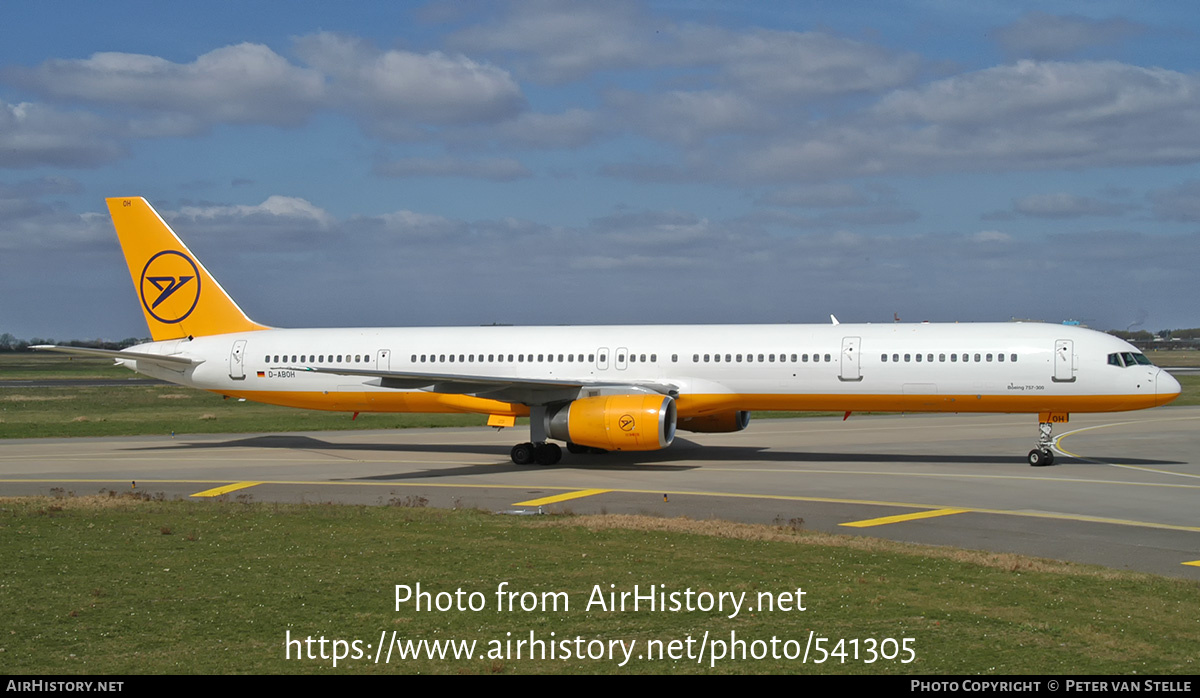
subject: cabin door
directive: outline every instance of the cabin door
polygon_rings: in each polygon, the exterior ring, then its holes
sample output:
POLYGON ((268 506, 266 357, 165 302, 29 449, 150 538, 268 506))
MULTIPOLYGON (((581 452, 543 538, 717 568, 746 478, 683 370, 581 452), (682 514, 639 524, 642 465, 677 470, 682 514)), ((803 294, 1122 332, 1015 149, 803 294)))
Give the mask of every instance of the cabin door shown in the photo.
POLYGON ((247 340, 237 340, 233 345, 229 358, 229 375, 232 380, 244 380, 245 376, 244 363, 244 355, 247 340))
POLYGON ((1055 341, 1054 371, 1053 380, 1056 382, 1072 382, 1075 380, 1074 367, 1073 340, 1059 340, 1055 341))
POLYGON ((852 382, 861 381, 862 377, 860 371, 860 337, 844 337, 842 341, 841 358, 841 372, 839 376, 839 380, 852 382))

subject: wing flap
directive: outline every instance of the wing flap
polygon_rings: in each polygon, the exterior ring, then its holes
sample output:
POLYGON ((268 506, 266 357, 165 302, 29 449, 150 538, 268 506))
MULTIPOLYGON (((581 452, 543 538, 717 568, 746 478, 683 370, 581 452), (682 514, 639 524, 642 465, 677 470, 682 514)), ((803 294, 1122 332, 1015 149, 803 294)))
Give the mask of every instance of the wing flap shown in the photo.
POLYGON ((393 371, 388 370, 306 366, 282 368, 299 372, 321 373, 377 379, 366 382, 371 385, 395 389, 424 389, 430 392, 457 394, 492 394, 511 389, 519 389, 537 392, 543 391, 561 394, 563 390, 596 387, 629 386, 668 395, 678 391, 678 385, 648 381, 626 381, 547 379, 522 378, 518 377, 393 371))

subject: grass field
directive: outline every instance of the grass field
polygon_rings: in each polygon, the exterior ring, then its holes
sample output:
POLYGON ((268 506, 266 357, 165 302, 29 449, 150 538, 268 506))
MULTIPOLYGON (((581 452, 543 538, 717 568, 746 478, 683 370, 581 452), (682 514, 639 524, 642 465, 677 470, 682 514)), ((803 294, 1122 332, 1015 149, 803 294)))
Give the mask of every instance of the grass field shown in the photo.
POLYGON ((0 606, 7 611, 0 651, 6 674, 194 673, 632 673, 1195 674, 1200 648, 1200 587, 1196 583, 1033 559, 810 533, 791 525, 775 527, 639 517, 507 517, 472 511, 429 510, 410 500, 383 507, 155 501, 101 493, 94 496, 0 500, 0 606), (338 661, 285 658, 285 635, 378 644, 382 632, 404 640, 475 640, 479 653, 517 639, 622 641, 634 656, 623 668, 619 659, 423 659, 373 664, 373 650, 363 659, 338 661), (586 608, 594 589, 629 591, 665 584, 667 591, 746 592, 749 598, 803 589, 805 611, 760 610, 659 612, 586 608), (637 659, 651 641, 722 639, 797 641, 790 650, 803 649, 811 631, 831 650, 839 639, 858 639, 859 660, 835 657, 820 664, 793 659, 724 659, 710 667, 714 644, 705 658, 637 659), (415 611, 411 603, 396 608, 394 586, 419 584, 425 592, 481 592, 485 611, 415 611), (514 592, 565 592, 569 608, 497 611, 495 592, 501 581, 514 592), (866 639, 910 638, 916 661, 883 660, 867 663, 866 639))
MULTIPOLYGON (((347 413, 303 410, 227 400, 221 396, 181 387, 139 385, 96 387, 3 388, 4 380, 55 379, 96 379, 123 380, 136 375, 126 369, 112 366, 108 359, 72 358, 43 354, 0 354, 0 438, 34 438, 68 436, 104 436, 154 434, 281 432, 292 431, 407 428, 450 426, 482 426, 487 418, 479 415, 433 414, 361 414, 353 421, 347 413)), ((1185 390, 1175 405, 1200 405, 1200 375, 1178 376, 1185 390)), ((1193 360, 1200 366, 1200 352, 1178 351, 1154 360, 1186 365, 1193 360)), ((755 413, 754 418, 825 416, 833 413, 804 412, 755 413)))

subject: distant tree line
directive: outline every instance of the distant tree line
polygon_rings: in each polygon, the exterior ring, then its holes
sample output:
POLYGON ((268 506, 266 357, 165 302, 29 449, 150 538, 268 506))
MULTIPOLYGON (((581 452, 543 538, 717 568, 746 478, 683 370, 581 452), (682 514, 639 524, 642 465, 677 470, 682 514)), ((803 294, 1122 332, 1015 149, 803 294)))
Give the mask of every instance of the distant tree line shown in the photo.
POLYGON ((58 345, 88 348, 95 348, 119 350, 141 343, 150 341, 149 339, 132 337, 117 341, 109 341, 104 339, 56 341, 55 339, 35 337, 29 340, 19 339, 10 333, 1 333, 0 338, 0 352, 18 352, 29 351, 29 347, 35 345, 58 345))
POLYGON ((1200 343, 1200 328, 1159 330, 1156 334, 1145 330, 1133 332, 1120 330, 1109 330, 1107 333, 1140 346, 1145 345, 1152 345, 1163 348, 1174 347, 1197 347, 1200 343))

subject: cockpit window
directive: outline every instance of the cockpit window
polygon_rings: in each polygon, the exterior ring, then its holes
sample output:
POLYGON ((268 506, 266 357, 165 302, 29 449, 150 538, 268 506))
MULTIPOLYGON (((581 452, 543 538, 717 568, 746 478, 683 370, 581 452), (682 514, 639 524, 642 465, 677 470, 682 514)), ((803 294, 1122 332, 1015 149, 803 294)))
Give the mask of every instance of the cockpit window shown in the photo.
POLYGON ((1137 365, 1152 365, 1152 362, 1142 353, 1125 352, 1109 354, 1107 358, 1109 365, 1121 367, 1129 367, 1137 365))

